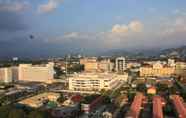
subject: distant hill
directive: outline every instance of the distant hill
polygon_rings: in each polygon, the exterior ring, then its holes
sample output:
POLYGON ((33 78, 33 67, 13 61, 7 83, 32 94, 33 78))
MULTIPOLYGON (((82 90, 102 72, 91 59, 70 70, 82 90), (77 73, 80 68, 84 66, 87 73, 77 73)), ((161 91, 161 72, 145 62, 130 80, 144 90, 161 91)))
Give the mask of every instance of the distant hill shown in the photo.
POLYGON ((166 49, 161 51, 160 54, 161 55, 163 55, 167 57, 178 57, 185 58, 186 56, 186 46, 180 46, 182 47, 174 48, 166 49))
POLYGON ((182 46, 180 47, 175 48, 161 49, 157 49, 145 50, 131 51, 127 51, 124 49, 116 49, 101 53, 100 55, 111 56, 119 56, 134 57, 177 57, 186 58, 186 46, 182 46))

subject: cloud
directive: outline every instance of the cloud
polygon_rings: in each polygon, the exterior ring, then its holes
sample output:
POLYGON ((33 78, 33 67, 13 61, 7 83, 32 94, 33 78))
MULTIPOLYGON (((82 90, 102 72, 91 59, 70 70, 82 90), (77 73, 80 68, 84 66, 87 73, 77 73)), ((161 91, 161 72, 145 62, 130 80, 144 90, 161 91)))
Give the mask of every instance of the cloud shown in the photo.
POLYGON ((163 31, 161 34, 164 36, 169 35, 174 35, 180 33, 186 33, 186 17, 184 16, 180 16, 182 17, 177 17, 174 19, 170 21, 165 25, 167 26, 164 26, 163 31))
POLYGON ((124 25, 121 25, 117 24, 112 27, 112 32, 115 33, 128 33, 129 29, 128 26, 124 25))
POLYGON ((56 10, 59 5, 63 0, 49 0, 47 3, 39 5, 38 9, 39 13, 49 13, 55 10, 55 8, 56 10))
POLYGON ((143 24, 139 21, 132 21, 131 23, 130 21, 129 28, 132 30, 130 31, 137 32, 141 32, 143 28, 143 24))
POLYGON ((122 24, 121 25, 119 24, 114 25, 111 30, 112 33, 121 34, 128 34, 130 32, 141 32, 143 29, 143 25, 140 21, 136 20, 135 21, 131 21, 128 25, 122 24))
POLYGON ((79 37, 79 33, 77 32, 71 32, 69 33, 65 33, 63 37, 66 39, 70 38, 73 39, 71 38, 75 38, 79 37))
POLYGON ((21 12, 26 10, 30 8, 30 4, 27 2, 21 2, 15 1, 17 2, 10 2, 4 3, 0 3, 0 12, 7 12, 5 11, 10 12, 21 12))

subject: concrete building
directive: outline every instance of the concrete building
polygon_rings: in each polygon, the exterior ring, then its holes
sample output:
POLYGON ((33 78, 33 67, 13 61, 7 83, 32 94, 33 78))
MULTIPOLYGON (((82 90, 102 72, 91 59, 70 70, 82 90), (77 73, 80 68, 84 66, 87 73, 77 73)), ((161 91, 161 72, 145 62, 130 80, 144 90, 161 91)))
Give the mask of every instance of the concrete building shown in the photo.
POLYGON ((45 65, 38 65, 24 64, 20 64, 19 67, 19 81, 28 81, 43 82, 48 82, 52 80, 53 80, 54 71, 53 67, 54 65, 53 63, 49 63, 45 65))
POLYGON ((0 68, 0 82, 7 83, 13 82, 12 81, 12 73, 11 68, 7 68, 9 67, 5 68, 0 68))
POLYGON ((86 58, 80 59, 80 64, 84 65, 84 68, 85 72, 111 72, 113 69, 113 65, 114 67, 113 63, 111 63, 110 59, 105 59, 98 61, 96 57, 88 57, 90 58, 86 58))
POLYGON ((84 68, 85 72, 96 72, 98 68, 97 58, 95 57, 88 57, 90 58, 86 58, 80 59, 80 64, 84 65, 84 68))
POLYGON ((117 59, 116 57, 115 67, 115 71, 119 73, 123 73, 126 68, 125 58, 123 57, 118 57, 117 59))
POLYGON ((111 63, 110 59, 105 59, 98 62, 98 72, 112 72, 114 65, 115 64, 111 63))
MULTIPOLYGON (((120 82, 121 80, 122 82, 123 77, 116 75, 118 74, 104 73, 82 73, 80 74, 76 74, 72 77, 69 78, 69 88, 70 90, 81 91, 101 91, 99 90, 103 89, 107 90, 115 88, 120 82)), ((126 77, 127 78, 123 79, 127 81, 128 76, 123 76, 126 77)))
POLYGON ((16 67, 11 67, 12 77, 12 82, 17 82, 19 79, 19 67, 18 67, 14 66, 16 67))
POLYGON ((173 59, 168 59, 167 65, 170 67, 175 67, 176 65, 175 60, 173 59))
POLYGON ((140 76, 143 77, 169 77, 175 73, 175 69, 174 67, 164 66, 160 63, 158 62, 156 63, 151 66, 151 65, 140 67, 140 76))

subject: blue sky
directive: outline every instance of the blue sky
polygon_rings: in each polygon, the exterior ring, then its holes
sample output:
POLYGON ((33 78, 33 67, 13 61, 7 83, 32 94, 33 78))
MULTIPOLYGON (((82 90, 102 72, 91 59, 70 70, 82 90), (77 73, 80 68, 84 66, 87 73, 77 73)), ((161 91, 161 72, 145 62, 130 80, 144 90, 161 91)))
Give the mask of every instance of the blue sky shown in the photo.
POLYGON ((25 56, 29 57, 36 56, 36 57, 61 55, 65 53, 74 52, 78 52, 93 53, 115 49, 135 50, 142 49, 154 49, 174 47, 184 45, 186 44, 185 34, 186 34, 186 0, 0 0, 0 34, 2 38, 0 40, 0 46, 4 57, 19 56, 25 56), (28 38, 30 35, 34 35, 33 39, 28 38), (27 47, 30 48, 23 50, 21 49, 27 47), (3 53, 5 49, 7 53, 3 53))

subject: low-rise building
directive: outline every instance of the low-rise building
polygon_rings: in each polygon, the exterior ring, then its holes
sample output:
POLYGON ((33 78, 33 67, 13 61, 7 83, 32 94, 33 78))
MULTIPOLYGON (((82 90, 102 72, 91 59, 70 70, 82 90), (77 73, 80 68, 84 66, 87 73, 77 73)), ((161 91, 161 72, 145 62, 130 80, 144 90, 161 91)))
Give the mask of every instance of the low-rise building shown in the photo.
POLYGON ((60 96, 60 94, 58 93, 46 92, 48 93, 44 93, 28 98, 23 100, 19 102, 18 103, 23 105, 35 108, 38 108, 44 105, 44 102, 49 100, 50 101, 54 101, 55 103, 60 96))
POLYGON ((160 63, 158 62, 156 63, 152 66, 150 65, 141 67, 140 70, 140 76, 143 77, 169 77, 175 73, 175 69, 174 67, 164 66, 160 63))
POLYGON ((75 74, 71 77, 69 79, 69 88, 70 90, 81 91, 101 91, 99 90, 103 89, 107 90, 115 88, 123 79, 126 80, 128 76, 120 76, 116 74, 112 73, 83 73, 79 74, 75 74))

